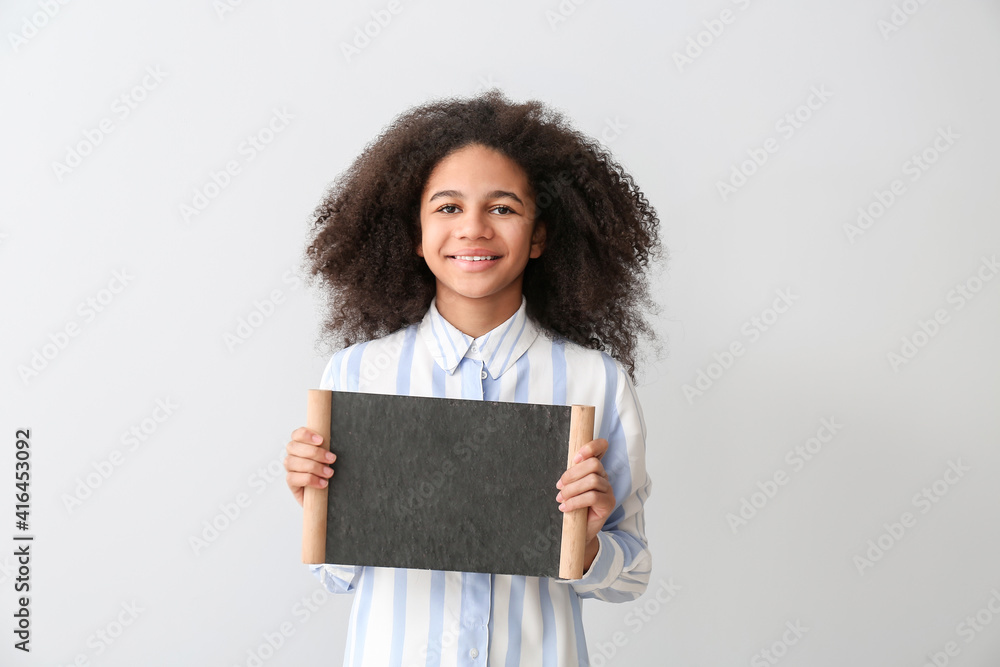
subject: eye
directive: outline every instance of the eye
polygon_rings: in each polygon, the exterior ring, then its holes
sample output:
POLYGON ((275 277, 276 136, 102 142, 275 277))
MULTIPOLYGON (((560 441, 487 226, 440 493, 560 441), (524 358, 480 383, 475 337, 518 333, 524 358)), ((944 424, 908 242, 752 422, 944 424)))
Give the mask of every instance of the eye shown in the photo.
POLYGON ((508 215, 516 212, 511 208, 504 205, 499 205, 495 207, 494 206, 493 210, 504 215, 508 215), (503 208, 503 211, 498 210, 503 208))
POLYGON ((457 209, 457 206, 450 204, 449 204, 442 206, 436 211, 440 212, 448 213, 452 213, 455 211, 445 211, 445 209, 457 209))

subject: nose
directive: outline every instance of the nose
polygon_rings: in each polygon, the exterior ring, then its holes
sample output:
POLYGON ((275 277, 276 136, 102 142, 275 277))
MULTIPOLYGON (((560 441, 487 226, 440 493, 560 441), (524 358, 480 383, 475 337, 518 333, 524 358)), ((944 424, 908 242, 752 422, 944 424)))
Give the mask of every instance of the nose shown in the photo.
POLYGON ((456 223, 455 234, 457 238, 491 238, 493 235, 493 230, 487 213, 479 210, 470 210, 461 215, 459 219, 456 223))

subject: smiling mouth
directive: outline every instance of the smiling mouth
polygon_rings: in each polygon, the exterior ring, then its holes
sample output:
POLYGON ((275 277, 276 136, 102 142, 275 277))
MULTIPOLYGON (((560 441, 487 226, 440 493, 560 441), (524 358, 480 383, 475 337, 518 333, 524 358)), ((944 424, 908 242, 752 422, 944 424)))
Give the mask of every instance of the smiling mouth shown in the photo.
POLYGON ((490 261, 495 260, 500 258, 500 256, 490 256, 468 255, 463 255, 459 256, 458 255, 454 256, 449 256, 447 257, 463 261, 490 261))

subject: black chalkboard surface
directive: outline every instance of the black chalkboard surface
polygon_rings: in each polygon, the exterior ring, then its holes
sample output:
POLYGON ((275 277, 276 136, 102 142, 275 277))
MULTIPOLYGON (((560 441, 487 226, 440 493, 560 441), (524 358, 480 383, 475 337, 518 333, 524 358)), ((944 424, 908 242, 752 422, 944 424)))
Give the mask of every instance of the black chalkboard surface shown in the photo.
POLYGON ((306 488, 303 561, 361 565, 572 578, 582 577, 583 537, 578 529, 581 513, 585 532, 586 509, 565 513, 558 510, 556 483, 578 447, 592 439, 593 407, 565 406, 318 390, 310 390, 309 428, 322 433, 337 457, 334 475, 326 489, 306 488), (574 410, 586 414, 589 408, 589 433, 573 433, 587 428, 586 418, 574 420, 574 410), (564 532, 572 533, 573 544, 563 544, 564 532), (567 569, 569 554, 580 561, 567 569))

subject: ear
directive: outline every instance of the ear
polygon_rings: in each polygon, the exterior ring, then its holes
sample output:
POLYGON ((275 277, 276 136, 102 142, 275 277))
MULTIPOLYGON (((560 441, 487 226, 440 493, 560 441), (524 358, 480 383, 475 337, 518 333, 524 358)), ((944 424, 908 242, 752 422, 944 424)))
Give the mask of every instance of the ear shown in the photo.
POLYGON ((416 254, 420 257, 424 257, 423 251, 422 248, 422 242, 421 242, 417 244, 416 249, 416 254))
POLYGON ((532 236, 532 242, 529 257, 532 258, 538 258, 543 252, 545 247, 546 231, 545 225, 543 220, 536 220, 535 227, 532 236))

